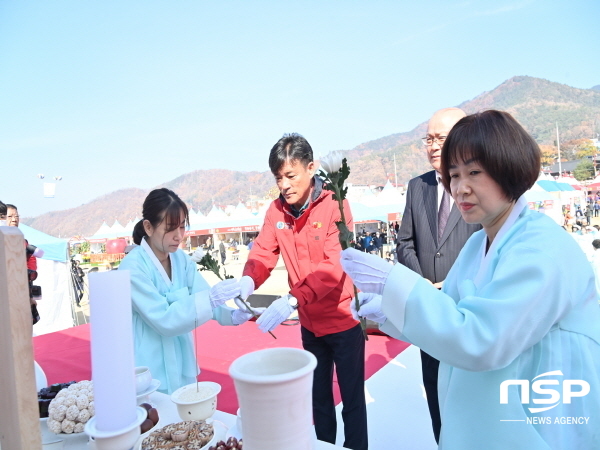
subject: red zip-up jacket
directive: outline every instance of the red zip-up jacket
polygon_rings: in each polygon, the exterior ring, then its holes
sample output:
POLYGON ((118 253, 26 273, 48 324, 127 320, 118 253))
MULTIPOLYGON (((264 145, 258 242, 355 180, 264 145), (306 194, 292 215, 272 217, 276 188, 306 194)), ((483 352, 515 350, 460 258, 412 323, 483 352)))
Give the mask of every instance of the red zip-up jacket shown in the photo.
MULTIPOLYGON (((257 288, 269 277, 281 252, 287 269, 290 292, 298 301, 298 312, 301 324, 318 337, 347 330, 359 323, 353 319, 350 310, 350 302, 353 296, 353 285, 351 279, 344 273, 340 263, 340 254, 341 248, 338 237, 338 232, 335 222, 340 220, 340 213, 337 201, 333 200, 332 192, 321 188, 322 181, 315 178, 315 187, 311 195, 316 194, 300 217, 295 218, 290 211, 290 207, 282 197, 273 201, 268 210, 260 233, 255 241, 242 274, 252 277, 257 288)), ((348 202, 344 201, 345 218, 349 229, 353 231, 353 221, 348 202)))

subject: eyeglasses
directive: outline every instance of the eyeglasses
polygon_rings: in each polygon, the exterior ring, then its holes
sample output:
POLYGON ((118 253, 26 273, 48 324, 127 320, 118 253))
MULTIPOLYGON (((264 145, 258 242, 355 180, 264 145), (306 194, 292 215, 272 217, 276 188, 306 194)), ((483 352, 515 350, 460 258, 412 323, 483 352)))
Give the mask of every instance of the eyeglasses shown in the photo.
POLYGON ((431 146, 435 141, 441 147, 447 138, 447 136, 440 136, 436 138, 430 136, 426 136, 421 139, 424 145, 431 146))

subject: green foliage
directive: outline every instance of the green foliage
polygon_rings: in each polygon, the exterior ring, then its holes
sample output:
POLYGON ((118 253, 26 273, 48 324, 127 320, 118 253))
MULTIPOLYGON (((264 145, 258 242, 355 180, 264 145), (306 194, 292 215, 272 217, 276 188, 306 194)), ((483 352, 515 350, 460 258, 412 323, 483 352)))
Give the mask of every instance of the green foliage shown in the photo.
POLYGON ((233 276, 227 274, 226 270, 224 270, 224 274, 225 275, 221 276, 220 271, 221 267, 217 260, 211 256, 210 252, 206 252, 199 262, 197 262, 200 271, 209 271, 213 273, 221 280, 227 279, 234 278, 233 276))
POLYGON ((324 181, 323 188, 333 192, 332 198, 337 201, 339 205, 342 220, 337 222, 336 225, 339 231, 339 241, 342 248, 343 249, 349 248, 353 239, 353 234, 347 227, 345 220, 343 200, 346 198, 347 191, 347 187, 344 186, 346 180, 350 174, 350 169, 347 163, 347 159, 343 158, 341 168, 335 172, 327 173, 322 170, 319 171, 319 175, 324 181))
POLYGON ((576 149, 576 158, 581 159, 589 157, 596 155, 598 151, 597 147, 593 144, 591 140, 584 140, 576 149))
POLYGON ((585 160, 580 163, 576 167, 573 172, 575 179, 579 181, 583 181, 594 178, 594 169, 593 164, 590 160, 585 160))

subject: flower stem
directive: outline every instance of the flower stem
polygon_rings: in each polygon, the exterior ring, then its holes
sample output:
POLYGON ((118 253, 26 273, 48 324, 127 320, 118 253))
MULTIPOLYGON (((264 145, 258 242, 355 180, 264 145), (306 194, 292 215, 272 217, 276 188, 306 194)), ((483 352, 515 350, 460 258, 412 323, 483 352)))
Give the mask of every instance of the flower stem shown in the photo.
MULTIPOLYGON (((339 192, 336 192, 338 200, 339 207, 341 215, 341 220, 344 225, 346 225, 346 220, 345 218, 343 201, 339 192)), ((361 327, 365 340, 368 341, 368 337, 366 329, 366 319, 363 317, 359 317, 361 327)), ((360 304, 358 296, 358 292, 356 287, 353 283, 354 295, 355 306, 357 313, 360 308, 360 304)), ((344 239, 340 239, 340 243, 343 250, 344 250, 350 247, 350 243, 344 239)))

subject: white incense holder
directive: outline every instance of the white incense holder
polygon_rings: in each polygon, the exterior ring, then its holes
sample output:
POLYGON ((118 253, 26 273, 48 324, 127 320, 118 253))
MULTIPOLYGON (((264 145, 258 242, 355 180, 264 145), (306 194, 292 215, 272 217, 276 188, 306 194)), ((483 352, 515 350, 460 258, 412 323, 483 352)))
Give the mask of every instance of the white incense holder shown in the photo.
POLYGON ((128 426, 120 430, 112 431, 101 431, 96 428, 97 423, 94 416, 87 422, 84 429, 85 433, 89 435, 91 439, 89 444, 90 450, 131 450, 134 446, 141 434, 140 425, 147 417, 147 411, 142 407, 137 407, 136 412, 137 416, 135 422, 128 426))

